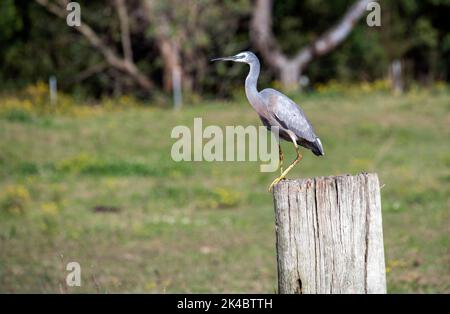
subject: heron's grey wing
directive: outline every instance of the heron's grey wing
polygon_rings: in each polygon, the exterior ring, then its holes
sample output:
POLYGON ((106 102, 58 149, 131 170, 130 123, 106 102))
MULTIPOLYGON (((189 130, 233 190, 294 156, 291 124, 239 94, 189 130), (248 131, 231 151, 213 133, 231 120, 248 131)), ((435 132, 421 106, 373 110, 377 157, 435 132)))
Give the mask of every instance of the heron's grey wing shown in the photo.
POLYGON ((269 111, 282 127, 292 131, 299 137, 310 142, 316 142, 317 137, 311 124, 302 109, 293 101, 283 94, 273 89, 268 88, 261 91, 260 94, 268 106, 269 111))

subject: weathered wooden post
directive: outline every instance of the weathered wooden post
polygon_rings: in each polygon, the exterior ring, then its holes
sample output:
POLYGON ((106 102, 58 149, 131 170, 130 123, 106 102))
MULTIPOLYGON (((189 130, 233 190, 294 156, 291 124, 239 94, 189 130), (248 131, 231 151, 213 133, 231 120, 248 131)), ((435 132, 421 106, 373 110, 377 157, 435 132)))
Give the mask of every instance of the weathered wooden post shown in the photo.
POLYGON ((276 185, 273 192, 276 221, 276 232, 279 293, 386 293, 386 282, 379 181, 377 175, 364 173, 354 176, 350 175, 293 180, 285 180, 276 185))

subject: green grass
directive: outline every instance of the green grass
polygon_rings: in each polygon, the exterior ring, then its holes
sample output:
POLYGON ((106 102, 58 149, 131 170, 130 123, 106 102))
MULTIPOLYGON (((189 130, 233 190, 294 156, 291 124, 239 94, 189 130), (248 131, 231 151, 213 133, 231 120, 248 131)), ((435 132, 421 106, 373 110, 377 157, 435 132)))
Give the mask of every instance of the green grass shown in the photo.
MULTIPOLYGON (((215 103, 186 107, 179 113, 157 109, 128 109, 83 117, 26 115, 13 112, 0 117, 0 292, 253 292, 276 292, 276 264, 272 197, 266 190, 276 173, 260 173, 258 162, 173 162, 169 155, 174 140, 169 137, 174 125, 184 124, 192 127, 194 117, 202 117, 204 126, 213 124, 221 126, 259 124, 257 117, 244 100, 234 103, 215 103), (65 266, 68 261, 78 261, 82 268, 82 288, 64 288, 65 266), (95 206, 115 207, 114 212, 95 212, 95 206)), ((397 97, 381 93, 342 95, 309 95, 295 97, 308 114, 324 144, 326 156, 319 159, 307 151, 301 164, 293 170, 290 177, 304 177, 373 171, 378 173, 382 184, 383 222, 389 292, 450 292, 450 282, 448 253, 450 158, 450 103, 448 94, 423 92, 397 97)), ((294 157, 292 148, 286 142, 283 146, 289 160, 294 157)))

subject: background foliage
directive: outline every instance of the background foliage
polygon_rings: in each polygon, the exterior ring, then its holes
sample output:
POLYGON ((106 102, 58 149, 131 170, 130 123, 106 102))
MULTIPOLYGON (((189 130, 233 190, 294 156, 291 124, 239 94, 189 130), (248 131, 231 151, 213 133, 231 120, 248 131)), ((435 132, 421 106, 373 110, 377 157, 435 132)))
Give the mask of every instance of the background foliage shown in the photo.
MULTIPOLYGON (((313 85, 333 80, 352 82, 361 80, 371 81, 387 78, 389 62, 399 58, 405 62, 405 75, 408 82, 415 81, 427 85, 436 80, 448 81, 450 77, 450 25, 447 20, 450 13, 450 2, 446 0, 401 0, 397 1, 381 1, 382 27, 368 27, 363 18, 342 46, 328 55, 313 62, 306 71, 313 85)), ((76 76, 83 71, 102 62, 102 55, 90 46, 86 39, 65 24, 65 20, 55 17, 33 1, 21 0, 3 0, 0 5, 0 91, 20 89, 39 80, 46 81, 50 75, 57 75, 62 90, 80 95, 95 97, 125 93, 140 95, 138 89, 108 67, 80 81, 76 76)), ((171 22, 170 36, 180 43, 183 69, 191 91, 198 94, 218 93, 223 96, 230 93, 230 86, 240 86, 245 67, 211 66, 209 60, 212 56, 229 55, 242 50, 253 49, 249 43, 249 21, 252 10, 252 2, 247 0, 231 1, 173 1, 157 2, 156 13, 166 12, 171 22)), ((348 0, 313 0, 301 1, 290 0, 286 1, 275 1, 273 10, 274 30, 277 39, 284 51, 293 53, 335 24, 352 2, 348 0)), ((147 24, 142 17, 142 7, 140 1, 127 1, 130 18, 131 38, 135 61, 139 68, 156 83, 156 89, 162 88, 163 62, 155 41, 155 24, 147 24)), ((90 25, 108 45, 120 51, 120 32, 117 13, 111 0, 96 1, 80 1, 82 9, 82 21, 90 25)), ((263 72, 263 84, 275 80, 274 73, 266 67, 263 72)))

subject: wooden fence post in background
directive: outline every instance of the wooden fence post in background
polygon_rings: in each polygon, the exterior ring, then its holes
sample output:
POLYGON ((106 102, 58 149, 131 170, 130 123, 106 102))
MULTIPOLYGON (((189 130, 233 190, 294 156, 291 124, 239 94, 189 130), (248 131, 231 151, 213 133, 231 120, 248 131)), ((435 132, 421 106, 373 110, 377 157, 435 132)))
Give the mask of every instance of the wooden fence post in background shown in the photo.
POLYGON ((274 188, 274 202, 276 221, 276 238, 279 293, 386 293, 386 282, 379 181, 377 175, 364 173, 354 176, 347 175, 342 176, 280 181, 274 188))

